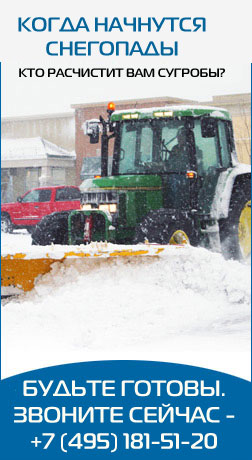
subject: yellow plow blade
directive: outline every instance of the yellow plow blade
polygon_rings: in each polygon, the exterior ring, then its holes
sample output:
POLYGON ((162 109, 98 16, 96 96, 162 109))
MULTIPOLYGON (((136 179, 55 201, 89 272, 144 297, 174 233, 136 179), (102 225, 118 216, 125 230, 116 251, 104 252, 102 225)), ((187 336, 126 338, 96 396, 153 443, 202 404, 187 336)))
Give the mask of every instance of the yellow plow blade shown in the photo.
MULTIPOLYGON (((126 257, 159 256, 162 252, 166 252, 167 246, 146 244, 131 246, 126 246, 101 243, 92 243, 89 245, 70 248, 66 246, 38 247, 33 248, 30 253, 3 254, 1 257, 1 279, 2 295, 9 295, 32 290, 34 286, 37 277, 50 271, 52 264, 56 262, 62 262, 67 259, 83 259, 84 264, 86 259, 106 259, 114 257, 126 257)), ((173 246, 175 249, 181 248, 184 246, 173 246)))
MULTIPOLYGON (((16 254, 10 257, 1 257, 1 282, 2 294, 4 295, 11 291, 12 286, 13 287, 17 288, 16 293, 19 289, 23 291, 27 291, 31 290, 34 286, 34 282, 38 275, 44 274, 50 271, 50 267, 56 261, 54 260, 44 258, 40 259, 27 259, 16 257, 16 254)), ((15 293, 14 289, 12 293, 15 293)))

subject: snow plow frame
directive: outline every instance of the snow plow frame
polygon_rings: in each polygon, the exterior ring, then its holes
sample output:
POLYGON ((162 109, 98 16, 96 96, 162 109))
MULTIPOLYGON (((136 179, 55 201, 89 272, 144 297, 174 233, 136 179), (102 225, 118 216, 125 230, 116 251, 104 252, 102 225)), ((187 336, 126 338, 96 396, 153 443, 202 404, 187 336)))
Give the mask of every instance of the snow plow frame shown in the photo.
MULTIPOLYGON (((29 291, 33 289, 36 279, 42 275, 48 273, 55 262, 61 263, 67 259, 105 259, 121 257, 126 258, 147 256, 157 257, 162 253, 168 251, 168 246, 154 245, 147 244, 141 245, 136 245, 132 247, 102 243, 92 243, 85 246, 74 247, 54 246, 45 248, 39 247, 37 253, 33 254, 18 253, 10 255, 1 255, 1 278, 2 296, 11 295, 29 291)), ((184 247, 183 245, 176 245, 175 249, 180 249, 184 247)))
MULTIPOLYGON (((32 290, 35 284, 35 280, 44 274, 48 273, 51 269, 52 264, 58 262, 62 263, 65 259, 106 259, 120 257, 128 258, 133 257, 152 256, 156 257, 164 251, 169 245, 165 245, 149 244, 146 240, 146 244, 134 245, 129 246, 125 245, 116 245, 112 243, 105 243, 91 242, 94 230, 95 237, 99 236, 104 241, 113 239, 114 228, 111 224, 110 214, 100 210, 74 210, 69 212, 67 219, 67 228, 65 232, 67 236, 68 246, 62 246, 51 241, 51 246, 34 246, 30 254, 26 253, 6 254, 1 256, 1 280, 2 296, 14 295, 32 290), (87 225, 88 219, 93 217, 94 223, 94 228, 90 228, 90 232, 87 236, 87 225), (101 229, 95 228, 97 218, 100 219, 101 229)), ((176 235, 171 240, 169 244, 180 248, 189 242, 182 233, 177 240, 176 235)), ((46 225, 48 231, 50 232, 50 225, 46 225)))

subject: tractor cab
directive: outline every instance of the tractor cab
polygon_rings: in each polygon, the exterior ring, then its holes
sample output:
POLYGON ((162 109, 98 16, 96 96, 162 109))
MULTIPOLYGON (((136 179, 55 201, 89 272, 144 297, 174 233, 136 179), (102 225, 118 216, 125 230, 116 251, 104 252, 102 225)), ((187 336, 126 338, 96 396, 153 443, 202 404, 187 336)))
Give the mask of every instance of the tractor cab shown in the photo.
MULTIPOLYGON (((213 200, 213 195, 220 172, 226 170, 237 162, 234 145, 231 118, 226 110, 208 107, 188 106, 177 106, 152 109, 137 109, 125 111, 114 111, 114 107, 110 105, 108 109, 109 117, 107 122, 100 116, 100 122, 93 120, 85 123, 85 133, 89 135, 91 143, 99 141, 99 131, 101 131, 102 150, 101 161, 103 178, 108 176, 108 158, 109 144, 113 138, 113 158, 111 175, 114 179, 114 183, 109 185, 116 188, 115 181, 119 185, 120 180, 124 185, 126 177, 129 187, 131 182, 136 182, 135 178, 146 184, 145 188, 151 190, 151 184, 154 176, 159 177, 162 190, 162 207, 177 210, 190 210, 194 208, 200 208, 210 214, 210 207, 213 200)), ((94 182, 95 188, 100 182, 94 182)))

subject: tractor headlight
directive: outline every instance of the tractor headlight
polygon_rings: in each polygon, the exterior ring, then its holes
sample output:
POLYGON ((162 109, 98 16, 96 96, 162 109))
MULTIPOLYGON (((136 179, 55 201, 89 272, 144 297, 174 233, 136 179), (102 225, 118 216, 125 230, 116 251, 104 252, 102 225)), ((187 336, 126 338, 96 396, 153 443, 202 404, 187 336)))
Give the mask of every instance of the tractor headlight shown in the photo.
POLYGON ((116 213, 117 211, 117 204, 113 203, 114 204, 109 204, 109 211, 112 213, 116 213))
POLYGON ((117 211, 117 205, 116 203, 112 203, 110 204, 100 204, 98 208, 100 210, 105 211, 109 211, 111 213, 116 213, 117 211))
POLYGON ((92 205, 90 204, 82 204, 81 207, 82 210, 91 210, 92 209, 92 205))

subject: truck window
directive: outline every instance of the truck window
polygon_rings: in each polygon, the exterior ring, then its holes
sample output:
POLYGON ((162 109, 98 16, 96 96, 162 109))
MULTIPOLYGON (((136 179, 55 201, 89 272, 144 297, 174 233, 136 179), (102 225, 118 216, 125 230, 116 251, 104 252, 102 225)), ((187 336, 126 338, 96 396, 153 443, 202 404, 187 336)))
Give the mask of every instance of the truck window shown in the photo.
POLYGON ((57 189, 56 194, 55 201, 65 201, 80 200, 80 192, 79 190, 74 188, 69 187, 67 188, 61 189, 57 189))
POLYGON ((44 189, 39 191, 39 202, 50 202, 51 198, 51 195, 52 193, 50 189, 45 189, 44 191, 44 189))
POLYGON ((201 134, 201 122, 198 118, 195 122, 194 132, 195 140, 196 153, 198 169, 198 173, 201 174, 207 173, 208 169, 212 167, 217 168, 221 166, 219 160, 218 143, 217 136, 209 138, 203 138, 201 134))
POLYGON ((39 190, 32 190, 32 191, 28 193, 23 197, 22 202, 26 203, 31 202, 39 202, 39 190))
POLYGON ((79 190, 75 188, 68 188, 67 190, 68 196, 69 198, 67 199, 72 200, 80 200, 81 195, 79 190))
POLYGON ((231 158, 230 145, 228 141, 228 128, 226 122, 219 120, 218 125, 219 138, 220 142, 221 151, 222 163, 223 167, 229 167, 231 163, 231 158))

